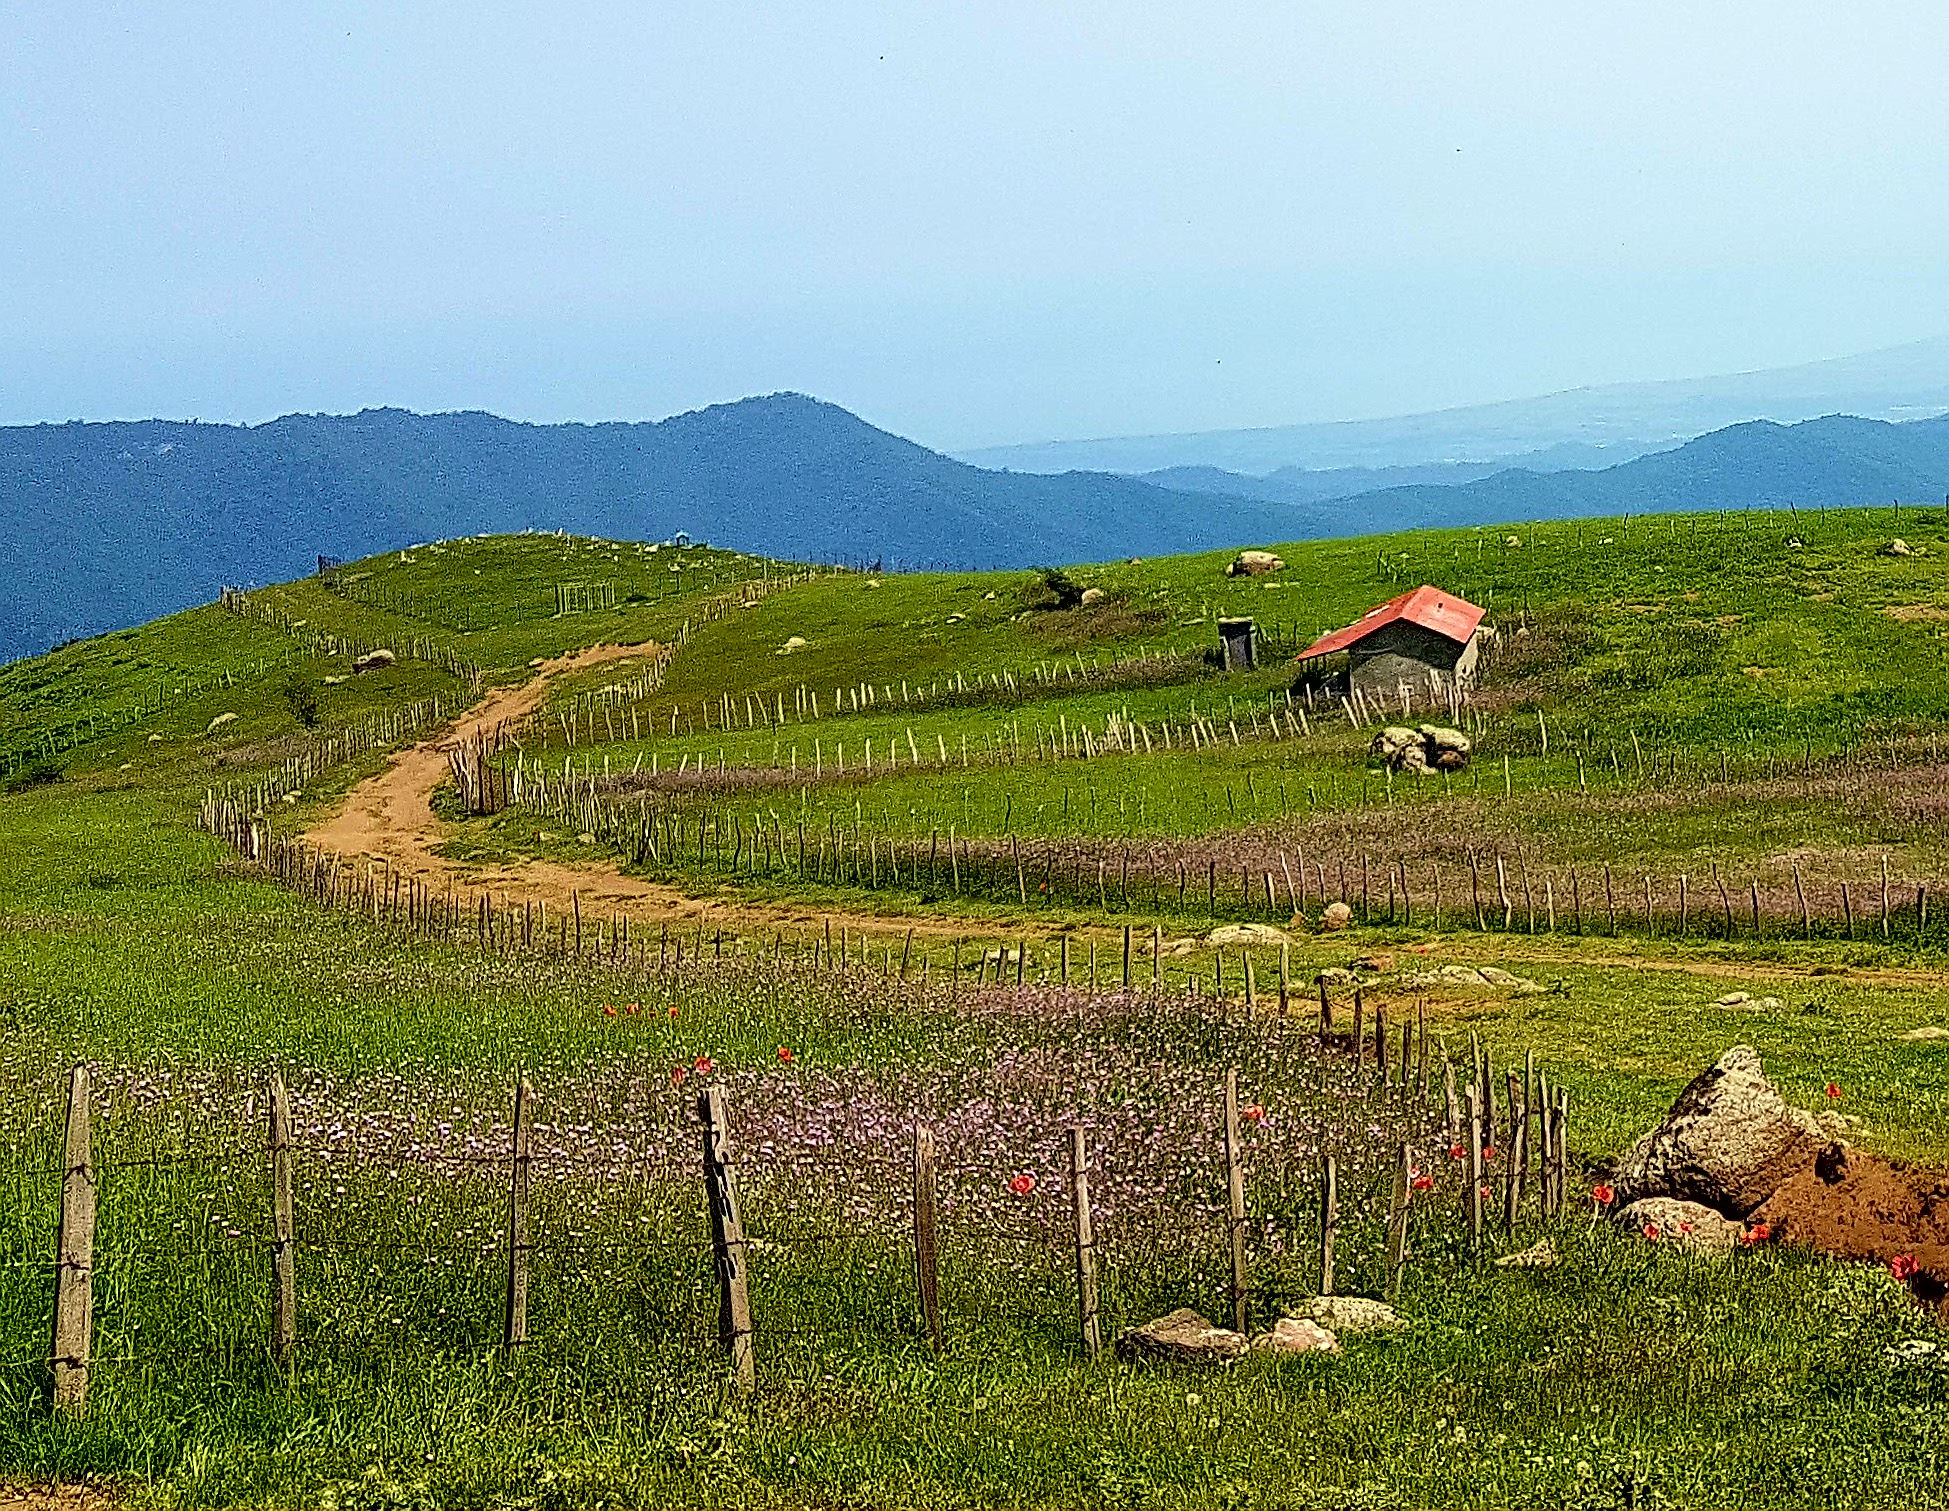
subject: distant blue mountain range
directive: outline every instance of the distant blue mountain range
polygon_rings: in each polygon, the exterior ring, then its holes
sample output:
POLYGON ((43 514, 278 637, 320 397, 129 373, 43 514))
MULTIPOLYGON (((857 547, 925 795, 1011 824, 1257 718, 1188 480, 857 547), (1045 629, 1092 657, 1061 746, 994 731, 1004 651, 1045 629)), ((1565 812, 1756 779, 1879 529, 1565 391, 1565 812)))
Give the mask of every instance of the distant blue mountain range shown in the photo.
POLYGON ((1135 475, 1188 466, 1261 476, 1286 467, 1311 471, 1489 463, 1538 471, 1606 467, 1754 418, 1793 423, 1836 413, 1906 421, 1949 413, 1949 337, 1938 337, 1852 356, 1711 377, 1619 383, 1411 414, 1243 429, 1019 444, 956 453, 973 465, 1050 473, 1082 468, 1135 475))
POLYGON ((1503 470, 1442 485, 1415 468, 1251 477, 1181 469, 1150 480, 1083 472, 1049 476, 980 470, 876 429, 843 409, 793 394, 723 404, 656 423, 529 426, 478 413, 431 415, 378 409, 351 416, 292 416, 252 428, 155 421, 0 427, 0 658, 10 659, 212 599, 220 586, 286 579, 313 570, 318 554, 349 558, 433 538, 536 527, 652 541, 676 534, 781 557, 902 567, 1023 567, 1422 527, 1646 511, 1936 501, 1949 494, 1949 417, 1898 424, 1839 416, 1793 424, 1743 423, 1604 470, 1503 470))

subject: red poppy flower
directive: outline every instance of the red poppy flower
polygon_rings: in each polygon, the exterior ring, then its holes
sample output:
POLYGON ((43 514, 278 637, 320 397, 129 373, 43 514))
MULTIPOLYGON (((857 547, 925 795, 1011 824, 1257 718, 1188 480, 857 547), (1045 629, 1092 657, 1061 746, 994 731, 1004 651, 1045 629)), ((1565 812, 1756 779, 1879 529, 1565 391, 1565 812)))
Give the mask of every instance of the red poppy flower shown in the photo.
POLYGON ((668 1016, 673 1019, 678 1016, 678 1008, 673 1004, 668 1010, 668 1016))
POLYGON ((1492 1198, 1492 1189, 1489 1185, 1485 1184, 1480 1187, 1480 1195, 1484 1200, 1488 1200, 1492 1198))
POLYGON ((700 1074, 708 1075, 714 1068, 714 1062, 707 1056, 700 1056, 695 1060, 693 1068, 700 1074))
POLYGON ((1412 1189, 1419 1191, 1426 1191, 1432 1189, 1434 1183, 1431 1176, 1424 1174, 1414 1177, 1411 1183, 1412 1189))
POLYGON ((777 1058, 782 1063, 789 1063, 793 1061, 794 1057, 793 1051, 788 1047, 780 1045, 777 1051, 777 1058))
POLYGON ((1679 1227, 1680 1234, 1688 1234, 1692 1232, 1693 1226, 1689 1220, 1681 1220, 1679 1227))
POLYGON ((1449 1146, 1448 1153, 1451 1159, 1460 1160, 1464 1157, 1465 1153, 1464 1146, 1457 1144, 1449 1146))
POLYGON ((603 1015, 612 1017, 617 1015, 617 1010, 613 1004, 605 1004, 602 1009, 603 1015))
POLYGON ((639 1013, 641 1008, 639 1003, 630 1003, 625 1006, 624 1011, 626 1015, 635 1015, 639 1013))
POLYGON ((1888 1272, 1897 1282, 1907 1282, 1919 1272, 1919 1262, 1911 1255, 1904 1254, 1891 1257, 1887 1263, 1888 1272))
POLYGON ((1241 1116, 1250 1122, 1256 1124, 1265 1118, 1265 1110, 1262 1105, 1253 1104, 1241 1109, 1241 1116))
POLYGON ((1493 1161, 1497 1156, 1497 1150, 1493 1145, 1484 1147, 1482 1156, 1485 1161, 1493 1161))
POLYGON ((1032 1193, 1036 1185, 1036 1177, 1032 1174, 1024 1172, 1014 1177, 1008 1182, 1008 1190, 1017 1196, 1026 1196, 1032 1193))
POLYGON ((1747 1246, 1752 1246, 1766 1242, 1770 1237, 1770 1228, 1767 1224, 1759 1223, 1742 1232, 1740 1242, 1747 1246))
POLYGON ((1828 1082, 1824 1089, 1825 1096, 1829 1099, 1838 1099, 1841 1095, 1841 1090, 1836 1083, 1828 1082))
POLYGON ((1593 1188, 1591 1194, 1594 1202, 1601 1206, 1608 1206, 1615 1200, 1614 1188, 1607 1184, 1600 1184, 1593 1188))
POLYGON ((671 1076, 671 1084, 680 1086, 686 1077, 686 1068, 682 1064, 672 1067, 671 1076))
POLYGON ((1656 1241, 1660 1236, 1660 1229, 1657 1223, 1645 1223, 1642 1230, 1643 1236, 1649 1241, 1656 1241))

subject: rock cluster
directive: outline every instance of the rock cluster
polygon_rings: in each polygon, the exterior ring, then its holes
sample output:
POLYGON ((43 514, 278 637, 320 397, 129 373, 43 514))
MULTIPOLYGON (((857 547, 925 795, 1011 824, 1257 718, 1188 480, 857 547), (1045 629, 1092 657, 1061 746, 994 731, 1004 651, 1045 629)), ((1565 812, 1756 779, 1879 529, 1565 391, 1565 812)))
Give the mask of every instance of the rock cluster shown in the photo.
POLYGON ((1380 760, 1392 771, 1421 774, 1431 771, 1455 771, 1467 768, 1473 744, 1460 730, 1425 723, 1418 727, 1388 726, 1377 732, 1370 748, 1371 756, 1380 760))
POLYGON ((1732 1218, 1744 1219, 1793 1174, 1812 1161, 1826 1141, 1812 1113, 1788 1105, 1765 1076, 1758 1053, 1750 1045, 1735 1046, 1685 1088, 1662 1123, 1638 1141, 1619 1164, 1614 1179, 1621 1208, 1648 1197, 1668 1197, 1696 1203, 1732 1218))
POLYGON ((1476 986, 1515 991, 1519 994, 1539 994, 1548 990, 1535 982, 1493 966, 1476 967, 1452 962, 1426 971, 1408 973, 1403 979, 1403 984, 1412 987, 1449 986, 1476 986))
POLYGON ((1232 577, 1264 575, 1284 569, 1285 563, 1275 554, 1261 549, 1243 550, 1227 567, 1225 575, 1232 577))
POLYGON ((1304 1303, 1265 1332, 1248 1339, 1243 1333, 1217 1326, 1195 1311, 1185 1307, 1120 1334, 1115 1349, 1124 1360, 1212 1366, 1229 1364, 1253 1351, 1292 1354, 1341 1352, 1340 1336, 1397 1329, 1407 1325, 1386 1302, 1362 1297, 1326 1296, 1304 1303))
POLYGON ((1206 934, 1205 943, 1209 946, 1219 948, 1249 946, 1282 946, 1290 943, 1290 935, 1272 926, 1259 923, 1222 925, 1206 934))

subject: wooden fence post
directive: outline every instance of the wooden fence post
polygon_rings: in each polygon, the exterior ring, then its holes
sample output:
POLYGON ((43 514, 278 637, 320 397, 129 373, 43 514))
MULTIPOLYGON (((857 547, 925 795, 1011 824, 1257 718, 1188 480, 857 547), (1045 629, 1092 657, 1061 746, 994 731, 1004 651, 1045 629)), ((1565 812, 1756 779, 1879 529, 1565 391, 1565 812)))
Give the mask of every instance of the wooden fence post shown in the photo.
POLYGON ((525 1075, 517 1080, 513 1119, 508 1231, 508 1269, 503 1347, 512 1348, 527 1342, 527 1304, 530 1249, 528 1209, 531 1168, 530 1104, 533 1090, 525 1075))
POLYGON ((273 1073, 270 1084, 269 1137, 272 1195, 272 1266, 274 1283, 272 1301, 272 1345, 274 1357, 281 1363, 288 1361, 296 1341, 295 1233, 293 1212, 291 1114, 287 1089, 280 1074, 273 1073))
POLYGON ((1513 1233, 1522 1192, 1522 1175, 1526 1155, 1528 1106, 1526 1085, 1521 1074, 1512 1067, 1505 1071, 1508 1139, 1502 1151, 1504 1159, 1503 1182, 1503 1225, 1505 1234, 1513 1233))
POLYGON ((943 1332, 939 1298, 937 1173, 934 1134, 928 1124, 915 1122, 913 1141, 914 1238, 917 1288, 923 1332, 936 1353, 943 1347, 943 1332))
POLYGON ((725 1094, 721 1086, 712 1086, 703 1093, 699 1105, 704 1127, 705 1170, 711 1217, 712 1237, 720 1283, 720 1339, 732 1370, 732 1382, 737 1391, 748 1392, 756 1385, 747 1271, 748 1247, 742 1222, 736 1169, 731 1150, 725 1094))
POLYGON ((1337 1163, 1333 1154, 1322 1155, 1321 1176, 1321 1215, 1319 1296, 1334 1295, 1335 1242, 1338 1217, 1337 1188, 1337 1163))
POLYGON ((1231 1294, 1234 1330, 1242 1334, 1248 1333, 1248 1284, 1246 1250, 1246 1196, 1240 1132, 1236 1068, 1227 1068, 1224 1101, 1224 1132, 1228 1198, 1228 1240, 1231 1274, 1231 1294))
POLYGON ((53 1403, 56 1410, 78 1414, 85 1408, 92 1337, 92 1256, 95 1221, 95 1179, 91 1149, 91 1079, 87 1065, 76 1065, 71 1074, 63 1153, 63 1182, 57 1245, 56 1284, 52 1352, 53 1403))
POLYGON ((1398 1297, 1406 1257, 1413 1175, 1412 1158, 1409 1146, 1405 1142, 1399 1145, 1397 1165, 1387 1224, 1387 1295, 1391 1301, 1398 1297))
POLYGON ((1466 1093, 1467 1147, 1464 1152, 1468 1183, 1466 1196, 1467 1206, 1468 1241, 1471 1253, 1478 1251, 1481 1243, 1483 1219, 1482 1192, 1482 1101, 1480 1084, 1471 1084, 1466 1093))
POLYGON ((1552 1138, 1554 1161, 1554 1180, 1557 1194, 1556 1205, 1561 1209, 1567 1190, 1568 1167, 1567 1148, 1567 1130, 1570 1098, 1568 1091, 1559 1089, 1556 1093, 1555 1129, 1552 1138))
POLYGON ((1088 1155, 1084 1130, 1079 1126, 1070 1129, 1071 1189, 1074 1216, 1080 1333, 1085 1356, 1092 1362, 1100 1357, 1101 1345, 1096 1266, 1088 1175, 1088 1155))

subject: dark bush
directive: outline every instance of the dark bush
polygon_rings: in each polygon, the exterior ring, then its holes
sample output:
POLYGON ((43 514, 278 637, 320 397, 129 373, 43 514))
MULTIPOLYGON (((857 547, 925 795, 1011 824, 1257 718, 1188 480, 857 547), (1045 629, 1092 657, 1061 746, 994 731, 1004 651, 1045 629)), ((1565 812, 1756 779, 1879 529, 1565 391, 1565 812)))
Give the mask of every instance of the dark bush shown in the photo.
POLYGON ((1081 605, 1085 588, 1066 572, 1059 568, 1046 567, 1036 569, 1035 579, 1023 592, 1023 602, 1032 609, 1048 611, 1073 609, 1081 605))
POLYGON ((62 780, 65 774, 64 767, 51 759, 40 759, 31 763, 14 773, 6 780, 5 789, 10 794, 56 783, 62 780))
POLYGON ((319 723, 321 702, 318 686, 306 678, 294 676, 286 681, 282 690, 283 696, 292 714, 304 728, 313 728, 319 723))

